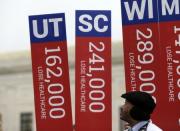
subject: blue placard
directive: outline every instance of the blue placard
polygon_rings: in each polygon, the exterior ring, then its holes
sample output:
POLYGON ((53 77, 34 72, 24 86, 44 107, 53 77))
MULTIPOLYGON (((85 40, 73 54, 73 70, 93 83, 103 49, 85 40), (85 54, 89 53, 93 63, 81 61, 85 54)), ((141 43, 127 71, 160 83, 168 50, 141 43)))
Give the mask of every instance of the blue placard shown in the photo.
POLYGON ((84 36, 89 37, 93 36, 98 37, 102 37, 111 36, 111 11, 105 10, 77 10, 76 13, 76 36, 84 36))
POLYGON ((175 21, 180 20, 180 0, 158 0, 159 16, 160 23, 162 21, 175 21))
POLYGON ((65 17, 64 13, 59 13, 57 14, 51 14, 41 15, 29 16, 29 21, 30 35, 31 43, 47 42, 56 41, 62 41, 66 40, 66 32, 65 21, 65 17))
POLYGON ((158 22, 157 4, 157 0, 121 0, 122 20, 122 24, 125 25, 137 24, 153 22, 158 22))

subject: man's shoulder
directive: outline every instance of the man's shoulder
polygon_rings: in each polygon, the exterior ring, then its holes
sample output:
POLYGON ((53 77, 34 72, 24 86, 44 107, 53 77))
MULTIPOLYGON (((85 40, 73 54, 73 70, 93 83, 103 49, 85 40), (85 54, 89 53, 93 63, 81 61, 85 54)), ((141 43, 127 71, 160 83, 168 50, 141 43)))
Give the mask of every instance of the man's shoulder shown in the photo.
POLYGON ((147 128, 147 131, 163 131, 163 130, 159 128, 159 127, 154 124, 150 122, 147 128))

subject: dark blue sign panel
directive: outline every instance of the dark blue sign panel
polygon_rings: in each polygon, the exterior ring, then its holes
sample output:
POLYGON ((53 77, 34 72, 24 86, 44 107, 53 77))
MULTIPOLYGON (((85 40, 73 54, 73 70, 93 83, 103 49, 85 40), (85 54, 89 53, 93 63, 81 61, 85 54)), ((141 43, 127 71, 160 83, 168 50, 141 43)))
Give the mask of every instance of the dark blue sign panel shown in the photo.
POLYGON ((58 14, 53 14, 41 15, 29 16, 29 23, 30 33, 31 43, 45 42, 58 41, 62 41, 66 40, 66 36, 65 21, 65 17, 64 13, 60 13, 58 14))
POLYGON ((180 20, 180 0, 158 0, 159 17, 159 19, 160 23, 162 20, 162 22, 165 21, 175 21, 180 20))
POLYGON ((158 21, 157 6, 157 0, 121 0, 122 17, 122 21, 123 25, 136 24, 152 22, 156 22, 158 21))
POLYGON ((109 11, 101 11, 83 10, 77 10, 76 13, 76 35, 79 36, 87 36, 87 37, 91 36, 102 37, 107 36, 111 36, 111 18, 111 12, 109 11))

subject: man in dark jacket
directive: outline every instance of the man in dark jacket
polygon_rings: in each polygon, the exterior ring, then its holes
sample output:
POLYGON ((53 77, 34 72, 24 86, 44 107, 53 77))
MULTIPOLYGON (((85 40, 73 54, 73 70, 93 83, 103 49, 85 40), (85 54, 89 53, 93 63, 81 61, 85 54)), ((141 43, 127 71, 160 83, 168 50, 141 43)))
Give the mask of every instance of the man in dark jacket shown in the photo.
POLYGON ((138 91, 133 91, 135 92, 129 92, 122 95, 121 97, 125 99, 126 100, 124 105, 121 108, 120 118, 128 123, 130 127, 127 131, 162 131, 162 129, 161 129, 151 122, 150 118, 152 113, 156 106, 156 105, 151 95, 147 93, 138 91))

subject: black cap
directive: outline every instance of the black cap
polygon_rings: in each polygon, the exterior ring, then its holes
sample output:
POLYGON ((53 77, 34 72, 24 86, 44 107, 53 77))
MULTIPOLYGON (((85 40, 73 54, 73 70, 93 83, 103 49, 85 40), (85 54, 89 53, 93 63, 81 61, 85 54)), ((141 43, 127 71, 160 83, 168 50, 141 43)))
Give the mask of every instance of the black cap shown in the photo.
POLYGON ((132 92, 128 92, 124 94, 123 93, 121 97, 124 98, 129 102, 143 111, 148 114, 151 114, 156 106, 156 105, 151 95, 145 92, 138 91, 134 91, 132 92))

